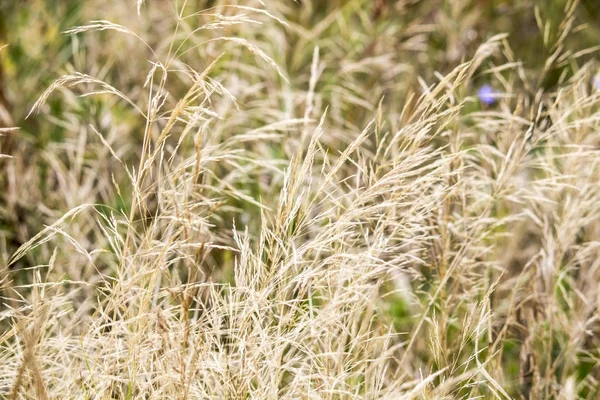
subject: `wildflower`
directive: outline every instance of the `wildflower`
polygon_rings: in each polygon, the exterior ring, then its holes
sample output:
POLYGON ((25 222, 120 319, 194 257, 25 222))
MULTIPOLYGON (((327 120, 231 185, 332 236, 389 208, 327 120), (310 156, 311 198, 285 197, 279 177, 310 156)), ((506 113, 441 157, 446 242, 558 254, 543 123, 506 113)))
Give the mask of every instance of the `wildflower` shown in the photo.
POLYGON ((495 103, 497 95, 497 94, 492 87, 488 84, 483 84, 478 91, 477 95, 481 102, 487 105, 491 105, 495 103))
POLYGON ((479 89, 477 94, 481 102, 487 105, 491 105, 495 103, 497 95, 497 94, 491 86, 487 84, 485 84, 479 89))
POLYGON ((596 91, 599 91, 600 89, 600 74, 596 74, 592 79, 592 83, 593 87, 596 91))

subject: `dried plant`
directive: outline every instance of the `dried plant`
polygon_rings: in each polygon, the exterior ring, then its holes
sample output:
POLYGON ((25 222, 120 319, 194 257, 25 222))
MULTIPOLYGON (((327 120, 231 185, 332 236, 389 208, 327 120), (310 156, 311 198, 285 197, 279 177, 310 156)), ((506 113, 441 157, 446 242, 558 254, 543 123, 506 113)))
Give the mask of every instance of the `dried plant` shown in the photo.
MULTIPOLYGON (((68 58, 46 71, 8 71, 23 82, 23 100, 12 94, 11 119, 20 129, 0 127, 0 133, 11 133, 11 145, 2 157, 0 224, 0 395, 10 399, 40 398, 317 399, 596 398, 599 392, 600 170, 600 95, 595 86, 597 47, 590 46, 584 6, 573 0, 544 4, 509 2, 499 11, 476 1, 239 1, 143 1, 73 4, 77 19, 89 20, 36 42, 68 58), (531 22, 529 33, 497 31, 509 17, 531 22), (538 46, 543 57, 530 57, 527 46, 538 46), (35 86, 37 101, 26 98, 35 86), (46 91, 34 84, 49 81, 46 91)), ((32 3, 33 21, 40 21, 45 2, 32 3)), ((40 34, 35 24, 7 28, 40 34)))

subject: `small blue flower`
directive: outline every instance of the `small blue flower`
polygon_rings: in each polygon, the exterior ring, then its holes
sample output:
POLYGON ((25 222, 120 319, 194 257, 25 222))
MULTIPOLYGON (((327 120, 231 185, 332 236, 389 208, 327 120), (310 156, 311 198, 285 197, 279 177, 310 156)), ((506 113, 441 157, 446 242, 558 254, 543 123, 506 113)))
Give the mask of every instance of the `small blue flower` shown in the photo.
POLYGON ((497 94, 491 86, 487 84, 485 84, 479 89, 477 94, 481 102, 487 105, 492 105, 496 102, 497 94))
POLYGON ((592 79, 592 83, 593 87, 596 91, 599 91, 600 89, 600 75, 596 74, 592 79))

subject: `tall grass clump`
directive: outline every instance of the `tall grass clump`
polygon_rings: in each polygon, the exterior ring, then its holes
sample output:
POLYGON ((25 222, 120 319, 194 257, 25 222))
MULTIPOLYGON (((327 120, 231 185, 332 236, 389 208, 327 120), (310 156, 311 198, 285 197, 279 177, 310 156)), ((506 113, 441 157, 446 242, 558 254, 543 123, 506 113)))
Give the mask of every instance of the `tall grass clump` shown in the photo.
POLYGON ((591 3, 570 0, 482 2, 478 1, 218 1, 38 1, 26 9, 11 1, 0 7, 0 161, 0 396, 9 399, 163 399, 452 399, 456 398, 595 399, 600 395, 600 224, 600 94, 595 25, 600 13, 591 3))

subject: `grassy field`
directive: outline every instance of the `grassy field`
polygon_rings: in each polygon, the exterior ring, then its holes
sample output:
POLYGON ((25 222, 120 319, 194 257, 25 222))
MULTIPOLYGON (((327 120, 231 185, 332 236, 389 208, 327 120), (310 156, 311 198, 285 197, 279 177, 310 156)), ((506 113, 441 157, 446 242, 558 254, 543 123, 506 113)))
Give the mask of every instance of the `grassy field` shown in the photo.
POLYGON ((4 0, 0 6, 0 399, 598 399, 600 392, 600 5, 590 0, 144 0, 4 0))

